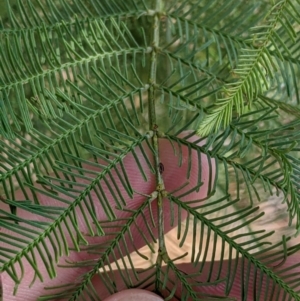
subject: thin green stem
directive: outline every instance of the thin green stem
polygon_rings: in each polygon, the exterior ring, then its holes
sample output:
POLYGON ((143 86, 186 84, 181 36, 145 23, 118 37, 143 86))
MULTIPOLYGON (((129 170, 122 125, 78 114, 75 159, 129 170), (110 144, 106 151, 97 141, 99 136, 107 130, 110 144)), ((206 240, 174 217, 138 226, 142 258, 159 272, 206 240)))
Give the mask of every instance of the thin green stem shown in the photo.
POLYGON ((156 264, 157 265, 156 272, 156 281, 155 288, 157 292, 161 292, 161 269, 163 261, 167 261, 168 259, 164 238, 164 217, 163 210, 164 186, 163 180, 161 176, 161 165, 159 157, 159 143, 158 139, 159 135, 158 126, 156 123, 156 114, 155 110, 156 100, 156 93, 157 55, 157 50, 159 46, 159 34, 160 18, 160 14, 161 0, 155 0, 155 13, 153 14, 152 33, 152 49, 150 61, 151 61, 150 69, 149 74, 149 82, 150 86, 148 94, 149 102, 149 121, 150 129, 153 133, 152 141, 155 152, 154 157, 156 173, 156 181, 157 185, 156 189, 158 193, 157 201, 158 209, 158 242, 159 246, 157 259, 156 264))
POLYGON ((152 50, 150 59, 151 65, 150 64, 149 79, 149 84, 150 86, 148 94, 149 102, 149 122, 150 130, 153 130, 155 126, 156 122, 155 103, 155 96, 156 90, 155 86, 156 80, 157 58, 157 51, 159 44, 159 25, 160 21, 159 18, 159 14, 160 0, 155 0, 155 12, 157 12, 153 15, 152 32, 152 50))

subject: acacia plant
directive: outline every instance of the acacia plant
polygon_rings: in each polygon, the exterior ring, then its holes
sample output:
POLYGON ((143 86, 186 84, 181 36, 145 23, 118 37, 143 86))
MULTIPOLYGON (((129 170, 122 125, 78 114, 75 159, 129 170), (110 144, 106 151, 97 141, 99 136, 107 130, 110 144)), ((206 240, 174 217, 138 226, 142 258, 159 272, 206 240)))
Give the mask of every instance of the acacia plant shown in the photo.
POLYGON ((299 248, 297 234, 300 228, 299 185, 300 98, 299 93, 300 39, 300 0, 25 0, 11 1, 1 1, 2 14, 0 52, 0 269, 4 300, 100 300, 124 288, 136 287, 151 290, 169 300, 300 300, 299 248), (176 243, 180 248, 190 239, 189 251, 172 256, 165 242, 165 233, 177 225, 176 243), (279 218, 288 231, 275 233, 276 215, 264 216, 264 208, 282 203, 279 218), (136 267, 136 257, 143 259, 143 266, 136 267), (139 251, 144 244, 149 252, 139 251), (150 261, 149 251, 155 260, 150 261))

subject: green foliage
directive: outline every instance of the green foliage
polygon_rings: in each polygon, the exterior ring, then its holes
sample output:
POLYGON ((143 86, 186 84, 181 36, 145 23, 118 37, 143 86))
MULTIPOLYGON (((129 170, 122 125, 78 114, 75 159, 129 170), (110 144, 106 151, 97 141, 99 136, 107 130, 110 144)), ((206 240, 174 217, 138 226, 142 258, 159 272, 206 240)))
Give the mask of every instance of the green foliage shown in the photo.
MULTIPOLYGON (((98 257, 92 262, 69 263, 70 274, 73 266, 84 266, 80 282, 63 284, 58 293, 68 300, 98 300, 91 279, 98 276, 104 281, 110 294, 117 289, 106 271, 113 270, 112 261, 121 248, 131 264, 120 263, 117 267, 125 285, 133 286, 127 270, 134 270, 135 286, 141 287, 154 285, 156 290, 171 298, 178 298, 173 287, 183 286, 181 299, 214 300, 220 296, 201 294, 201 287, 222 282, 225 288, 223 298, 230 297, 234 280, 238 272, 244 276, 244 282, 240 290, 241 300, 246 298, 251 267, 255 269, 257 281, 264 279, 270 288, 260 295, 261 288, 253 287, 253 295, 259 296, 257 300, 266 300, 272 289, 282 292, 274 300, 299 300, 300 276, 284 277, 274 266, 300 250, 300 244, 289 244, 293 239, 284 235, 280 241, 274 241, 272 231, 257 230, 256 223, 264 214, 258 205, 274 195, 280 196, 289 215, 289 224, 296 231, 300 231, 299 183, 300 99, 299 95, 300 37, 300 0, 261 1, 229 0, 85 0, 31 0, 12 2, 7 0, 0 30, 0 186, 1 200, 9 209, 0 211, 0 227, 16 235, 0 234, 0 271, 8 273, 18 285, 24 279, 15 271, 25 257, 36 274, 34 281, 42 280, 37 256, 52 279, 56 277, 56 265, 60 257, 72 251, 96 253, 98 257), (137 191, 125 161, 131 155, 133 167, 144 182, 150 181, 151 174, 156 179, 155 188, 164 183, 159 164, 162 151, 157 139, 168 140, 177 152, 179 166, 184 155, 188 163, 186 182, 190 180, 194 154, 208 157, 209 175, 214 174, 213 165, 216 160, 216 180, 211 178, 205 203, 185 202, 183 198, 199 189, 204 181, 200 167, 196 186, 184 194, 173 191, 137 191), (137 221, 142 222, 151 234, 142 239, 151 251, 164 248, 163 223, 174 223, 174 212, 186 212, 187 218, 178 217, 178 245, 183 246, 189 232, 192 237, 189 260, 198 268, 196 278, 206 264, 210 269, 207 275, 199 283, 176 267, 178 262, 159 252, 150 274, 136 272, 127 244, 129 240, 134 250, 139 248, 132 239, 126 240, 137 228, 137 221), (171 210, 171 221, 164 221, 162 208, 158 205, 158 222, 146 217, 152 215, 150 202, 169 202, 171 210), (215 269, 221 271, 224 259, 229 259, 227 278, 212 276, 215 269), (145 199, 142 205, 131 210, 127 203, 138 194, 145 199), (112 238, 104 244, 90 244, 88 238, 108 235, 112 238), (177 135, 186 130, 192 130, 202 136, 196 141, 190 141, 191 134, 177 135), (101 220, 93 202, 99 202, 103 212, 101 220), (33 218, 25 221, 18 212, 25 212, 33 218), (51 197, 53 203, 41 204, 41 198, 51 197), (118 218, 118 210, 129 214, 126 219, 118 218), (167 280, 172 272, 177 282, 167 280), (158 247, 154 242, 158 226, 158 247), (16 197, 16 188, 20 191, 21 199, 16 197), (109 198, 103 190, 104 185, 109 193, 109 198)), ((40 300, 54 300, 50 288, 40 300)), ((290 265, 286 270, 292 276, 298 266, 290 265)), ((147 256, 137 253, 147 262, 147 256)))
MULTIPOLYGON (((279 1, 269 8, 262 22, 249 28, 249 37, 241 39, 239 47, 235 47, 239 57, 231 64, 232 69, 231 71, 232 75, 222 88, 222 92, 218 95, 217 100, 201 124, 198 131, 199 135, 206 135, 213 131, 217 131, 222 126, 227 127, 233 119, 233 111, 239 115, 246 113, 251 108, 252 104, 260 95, 265 94, 274 89, 274 80, 276 72, 280 76, 284 78, 287 72, 287 66, 291 66, 292 71, 294 60, 298 55, 293 53, 291 48, 297 45, 297 32, 300 19, 300 15, 295 5, 295 1, 279 1)), ((294 74, 289 85, 293 90, 297 90, 297 85, 294 74)), ((282 98, 281 92, 275 97, 282 98)), ((281 81, 277 81, 275 85, 279 86, 281 81)))

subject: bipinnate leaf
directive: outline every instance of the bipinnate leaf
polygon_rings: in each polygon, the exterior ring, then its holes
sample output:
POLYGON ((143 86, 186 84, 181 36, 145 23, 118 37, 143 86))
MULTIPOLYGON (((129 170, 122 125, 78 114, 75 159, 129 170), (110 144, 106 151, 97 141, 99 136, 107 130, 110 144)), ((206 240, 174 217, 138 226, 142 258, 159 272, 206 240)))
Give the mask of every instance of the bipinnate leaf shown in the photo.
MULTIPOLYGON (((136 148, 134 157, 131 152, 124 158, 123 165, 133 192, 133 196, 128 196, 122 184, 121 178, 116 174, 121 173, 120 165, 110 172, 116 186, 120 189, 119 193, 127 196, 121 208, 117 208, 109 186, 113 184, 109 178, 105 181, 98 177, 108 166, 107 162, 99 161, 99 167, 87 164, 83 164, 80 170, 84 177, 78 174, 78 180, 73 184, 84 189, 95 181, 100 185, 109 203, 103 203, 93 188, 90 192, 93 214, 103 227, 99 235, 93 224, 88 224, 82 213, 82 207, 86 208, 85 198, 80 196, 81 200, 74 208, 71 198, 58 191, 58 196, 49 197, 41 185, 33 184, 40 191, 36 194, 40 203, 34 207, 35 211, 31 211, 34 205, 29 198, 23 208, 17 208, 17 228, 13 221, 0 231, 1 238, 7 237, 1 248, 14 255, 11 260, 4 263, 5 270, 1 273, 4 300, 20 300, 19 298, 33 300, 43 294, 48 294, 67 297, 71 293, 65 293, 62 284, 73 284, 74 288, 81 285, 79 279, 91 280, 102 266, 101 261, 108 260, 106 264, 110 263, 120 256, 120 252, 131 252, 149 243, 153 243, 157 237, 157 203, 152 196, 156 194, 155 176, 151 171, 141 150, 136 148), (145 172, 146 180, 142 177, 136 162, 136 157, 145 172), (46 287, 60 286, 47 292, 42 289, 46 287), (70 229, 76 220, 76 232, 70 229), (110 212, 111 218, 105 211, 104 204, 110 212), (90 236, 90 226, 93 230, 94 236, 90 236), (115 249, 119 242, 121 251, 115 249), (111 227, 104 228, 105 221, 111 227), (77 245, 78 250, 74 250, 74 241, 77 245), (90 263, 86 265, 80 263, 85 261, 90 263), (63 219, 63 223, 58 223, 59 219, 63 219), (100 252, 104 245, 104 254, 100 252), (63 199, 66 203, 61 202, 59 198, 63 199), (12 248, 13 240, 16 244, 12 248), (141 232, 145 235, 142 239, 141 232), (16 279, 20 284, 15 284, 16 279)), ((190 194, 181 198, 184 201, 205 199, 214 180, 215 174, 215 162, 204 154, 199 158, 199 153, 185 145, 179 146, 176 142, 172 144, 168 139, 159 138, 160 159, 164 166, 163 177, 166 192, 176 191, 173 196, 180 195, 192 190, 190 194), (201 179, 202 185, 198 184, 201 179)), ((186 212, 175 210, 174 223, 170 224, 171 214, 170 203, 165 198, 163 206, 166 232, 176 225, 177 221, 186 217, 186 212)), ((153 165, 151 150, 144 141, 142 147, 147 157, 153 165)), ((19 190, 16 194, 16 200, 20 202, 25 201, 23 192, 19 190)), ((2 204, 1 210, 9 213, 9 206, 2 204)), ((77 190, 78 195, 73 198, 78 199, 81 191, 77 190)), ((197 140, 195 136, 188 140, 197 140)), ((102 292, 103 296, 110 292, 102 292)))

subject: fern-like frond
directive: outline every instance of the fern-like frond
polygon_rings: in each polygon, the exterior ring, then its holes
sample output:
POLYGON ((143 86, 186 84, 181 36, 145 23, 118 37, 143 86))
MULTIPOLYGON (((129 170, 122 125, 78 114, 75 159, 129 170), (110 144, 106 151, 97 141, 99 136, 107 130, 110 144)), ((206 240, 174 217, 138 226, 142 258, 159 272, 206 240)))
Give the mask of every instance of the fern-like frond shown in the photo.
POLYGON ((7 0, 0 32, 0 273, 15 283, 15 288, 8 292, 8 298, 18 298, 19 289, 24 290, 24 285, 48 289, 39 293, 39 300, 100 300, 125 288, 142 288, 153 290, 167 299, 192 300, 299 300, 299 264, 288 261, 300 252, 297 240, 291 237, 292 225, 299 233, 300 226, 299 145, 300 141, 299 80, 299 0, 258 1, 226 0, 154 0, 104 1, 32 0, 11 2, 7 0), (271 197, 281 202, 286 211, 286 229, 274 232, 272 219, 271 231, 262 226, 271 197), (179 247, 174 257, 165 239, 165 233, 177 225, 173 243, 179 247), (70 279, 60 279, 60 272, 69 271, 70 279), (136 257, 142 261, 142 268, 137 268, 136 257))
MULTIPOLYGON (((227 175, 229 167, 234 172, 235 176, 226 180, 226 186, 228 192, 230 182, 236 177, 237 189, 236 188, 237 198, 240 198, 240 193, 239 182, 243 182, 248 183, 247 188, 251 204, 254 198, 260 200, 259 193, 255 190, 256 182, 261 181, 265 190, 272 194, 274 190, 282 192, 285 196, 284 200, 289 208, 290 221, 296 217, 298 229, 300 220, 298 183, 296 179, 298 172, 297 162, 298 158, 293 155, 298 148, 299 140, 299 121, 298 119, 277 127, 270 128, 268 124, 278 117, 277 107, 266 99, 269 106, 262 102, 257 110, 250 113, 237 120, 222 133, 214 136, 210 140, 210 144, 213 144, 212 153, 213 156, 217 155, 223 163, 227 175), (266 124, 265 128, 262 124, 266 124)), ((287 109, 284 105, 283 110, 287 109)))
MULTIPOLYGON (((107 24, 108 16, 104 19, 100 18, 80 20, 75 16, 72 22, 67 23, 63 19, 54 26, 39 22, 39 26, 28 29, 19 29, 18 25, 14 30, 1 34, 1 47, 0 51, 2 58, 0 67, 1 71, 0 76, 2 80, 0 114, 2 118, 1 134, 5 137, 13 137, 13 130, 21 130, 22 126, 27 132, 32 130, 33 126, 30 115, 30 109, 38 113, 45 119, 51 119, 61 115, 62 110, 67 110, 67 105, 60 106, 51 95, 55 93, 59 85, 65 92, 69 89, 66 84, 65 80, 79 82, 78 76, 84 76, 86 81, 95 76, 90 71, 105 68, 106 64, 121 57, 125 64, 129 56, 145 55, 150 49, 139 45, 121 19, 117 21, 113 19, 107 24), (49 89, 50 95, 43 92, 49 89), (31 97, 27 98, 28 93, 31 97), (10 70, 9 74, 6 70, 10 70)), ((119 65, 115 64, 114 78, 122 84, 126 82, 126 75, 120 77, 119 65)), ((137 11, 131 13, 136 16, 137 11)), ((107 82, 113 80, 108 77, 107 82)), ((133 59, 132 64, 136 64, 133 59)))
MULTIPOLYGON (((33 163, 35 167, 39 183, 42 187, 38 188, 25 180, 30 180, 26 166, 20 166, 20 171, 24 173, 25 183, 18 175, 18 169, 15 170, 15 176, 26 196, 25 187, 29 188, 36 204, 29 202, 30 196, 26 197, 27 201, 19 202, 8 199, 4 201, 13 211, 1 211, 1 218, 5 221, 0 223, 3 228, 11 231, 16 234, 9 238, 1 235, 1 241, 7 242, 0 247, 2 254, 14 254, 15 257, 8 261, 4 261, 1 270, 9 273, 18 283, 24 275, 19 279, 14 272, 13 264, 20 258, 25 256, 35 270, 37 269, 37 260, 41 258, 51 278, 55 276, 54 266, 62 252, 68 254, 69 248, 66 242, 69 236, 72 242, 72 247, 79 251, 79 245, 88 243, 78 227, 78 219, 83 219, 90 236, 105 234, 98 221, 97 214, 94 210, 94 206, 91 202, 93 195, 97 196, 106 215, 110 220, 116 218, 106 195, 103 191, 103 184, 107 187, 116 203, 116 207, 120 209, 124 206, 126 198, 131 197, 133 192, 125 169, 115 170, 116 164, 122 164, 123 157, 145 139, 141 137, 133 140, 138 144, 132 143, 132 139, 124 143, 124 132, 120 136, 114 129, 108 139, 112 142, 113 154, 92 144, 85 144, 79 143, 78 147, 82 147, 101 162, 90 162, 78 157, 78 150, 75 143, 74 153, 61 153, 60 158, 56 155, 57 148, 49 145, 54 151, 52 160, 48 162, 42 161, 48 170, 52 168, 57 177, 39 176, 38 161, 35 157, 33 163), (41 244, 46 248, 45 240, 50 240, 55 256, 43 257, 43 251, 50 254, 48 248, 38 252, 40 257, 32 256, 33 250, 41 244), (26 214, 32 214, 32 220, 28 221, 18 217, 19 210, 26 214), (40 204, 39 200, 43 196, 52 199, 50 205, 40 204), (13 244, 20 248, 17 253, 15 249, 6 245, 12 243, 11 239, 18 241, 22 244, 13 244), (66 226, 66 234, 61 230, 62 223, 66 226), (37 221, 43 217, 50 221, 44 222, 37 221), (103 177, 116 179, 110 183, 103 177), (55 163, 50 168, 49 165, 53 159, 55 163), (88 164, 90 171, 85 172, 88 164), (91 177, 96 177, 88 184, 91 177), (21 225, 23 231, 19 231, 21 225), (20 238, 14 238, 18 234, 20 238), (32 233, 29 237, 27 232, 32 233), (123 187, 120 191, 120 184, 123 187), (112 175, 113 170, 116 175, 112 175)), ((9 188, 6 181, 2 181, 4 191, 9 192, 9 188)), ((71 134, 70 141, 76 142, 76 136, 71 134)), ((12 178, 12 174, 5 173, 4 176, 12 178)), ((144 169, 138 164, 142 174, 144 169)), ((82 130, 85 124, 81 122, 82 130)), ((62 141, 67 142, 65 136, 62 141)), ((11 199, 16 199, 12 194, 11 199)))
POLYGON ((269 78, 272 78, 277 69, 276 62, 272 58, 269 52, 271 48, 282 61, 283 55, 279 46, 284 48, 284 44, 278 33, 278 26, 282 29, 284 28, 286 34, 295 38, 295 24, 299 24, 299 18, 297 14, 294 10, 294 6, 293 1, 280 1, 274 4, 267 16, 264 24, 253 28, 253 40, 254 48, 245 48, 241 50, 237 67, 233 69, 233 77, 230 83, 224 85, 222 96, 220 96, 214 106, 204 120, 198 130, 199 135, 205 135, 222 127, 226 127, 230 123, 233 118, 233 112, 239 115, 246 113, 251 108, 252 102, 256 99, 259 94, 262 94, 269 90, 270 84, 269 78), (288 15, 292 18, 287 27, 283 20, 283 16, 288 15))

